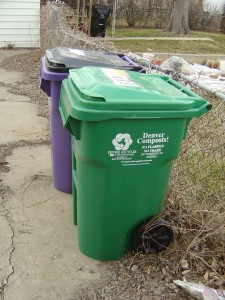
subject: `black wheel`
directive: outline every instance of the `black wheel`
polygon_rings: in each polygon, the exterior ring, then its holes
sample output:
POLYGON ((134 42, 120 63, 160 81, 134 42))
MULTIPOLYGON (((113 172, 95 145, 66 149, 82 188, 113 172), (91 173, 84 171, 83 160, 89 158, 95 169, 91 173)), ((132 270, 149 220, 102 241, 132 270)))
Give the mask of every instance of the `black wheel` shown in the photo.
POLYGON ((140 226, 138 228, 134 233, 133 238, 133 243, 134 249, 138 252, 147 253, 147 254, 160 252, 167 248, 170 243, 172 242, 173 238, 173 232, 168 222, 162 219, 158 219, 153 223, 146 222, 140 226))

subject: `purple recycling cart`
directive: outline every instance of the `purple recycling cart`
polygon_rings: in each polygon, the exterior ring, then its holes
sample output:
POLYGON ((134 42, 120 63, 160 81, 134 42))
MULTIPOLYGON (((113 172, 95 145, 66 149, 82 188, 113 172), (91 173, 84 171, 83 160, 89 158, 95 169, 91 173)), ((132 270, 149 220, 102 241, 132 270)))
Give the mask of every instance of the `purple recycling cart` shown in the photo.
POLYGON ((47 94, 49 98, 48 102, 49 104, 50 133, 51 135, 51 149, 52 165, 54 185, 56 189, 66 193, 72 193, 72 176, 70 171, 71 169, 72 160, 70 151, 71 137, 69 133, 63 128, 62 122, 58 107, 59 103, 60 92, 62 80, 68 77, 68 73, 59 73, 48 71, 45 64, 45 58, 42 58, 40 71, 41 83, 40 88, 47 94))
POLYGON ((42 57, 40 65, 40 88, 46 93, 49 98, 50 134, 51 132, 51 146, 53 177, 54 185, 57 190, 67 193, 72 193, 72 165, 71 142, 71 137, 67 130, 63 126, 59 109, 59 102, 61 86, 63 80, 68 77, 69 69, 87 66, 93 66, 115 68, 125 69, 143 72, 143 69, 131 61, 124 55, 112 53, 103 53, 95 51, 85 51, 77 49, 73 49, 62 47, 46 50, 46 57, 42 57))

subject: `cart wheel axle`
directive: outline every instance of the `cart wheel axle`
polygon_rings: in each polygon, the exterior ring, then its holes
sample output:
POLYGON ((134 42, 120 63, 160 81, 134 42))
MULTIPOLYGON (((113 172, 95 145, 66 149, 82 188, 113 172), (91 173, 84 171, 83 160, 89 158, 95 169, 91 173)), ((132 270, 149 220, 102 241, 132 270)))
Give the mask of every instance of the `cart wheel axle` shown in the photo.
POLYGON ((148 221, 144 223, 140 226, 135 231, 132 239, 134 248, 137 252, 141 252, 147 254, 160 252, 166 249, 173 239, 173 232, 168 222, 163 219, 158 219, 151 225, 153 226, 149 226, 149 221, 148 221))

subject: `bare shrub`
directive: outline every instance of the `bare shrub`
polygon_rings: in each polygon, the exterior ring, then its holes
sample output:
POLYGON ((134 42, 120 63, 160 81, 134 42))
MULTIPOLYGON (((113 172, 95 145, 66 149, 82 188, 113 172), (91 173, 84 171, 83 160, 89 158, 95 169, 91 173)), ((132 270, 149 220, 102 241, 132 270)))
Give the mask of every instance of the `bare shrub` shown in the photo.
POLYGON ((195 30, 199 29, 199 28, 201 21, 201 16, 203 12, 203 8, 202 7, 199 3, 193 2, 190 3, 189 12, 189 26, 191 30, 195 30))
POLYGON ((218 11, 216 6, 210 5, 209 4, 205 5, 204 4, 204 8, 199 5, 200 4, 192 3, 189 10, 189 25, 191 30, 199 30, 203 31, 210 30, 217 30, 220 26, 220 18, 221 16, 218 11))
POLYGON ((42 6, 41 13, 41 52, 43 53, 48 48, 59 47, 57 46, 75 47, 81 49, 89 49, 107 51, 115 51, 115 48, 111 42, 107 42, 100 38, 90 38, 84 33, 80 31, 77 26, 77 18, 75 12, 71 8, 66 5, 58 5, 52 4, 48 2, 45 6, 42 6))
POLYGON ((142 1, 136 0, 125 0, 121 3, 120 8, 120 14, 126 21, 128 25, 128 27, 134 27, 138 21, 142 20, 145 10, 141 9, 143 4, 142 1))
POLYGON ((223 15, 221 19, 221 28, 220 28, 223 33, 225 33, 225 15, 223 15))
MULTIPOLYGON (((225 179, 225 161, 224 156, 225 134, 224 128, 225 112, 225 102, 219 99, 195 86, 191 86, 191 89, 211 102, 213 106, 212 111, 198 119, 193 119, 190 124, 185 141, 183 143, 182 150, 177 160, 175 161, 168 191, 165 213, 170 215, 170 219, 175 235, 175 240, 172 250, 180 260, 180 262, 184 259, 188 261, 191 269, 203 277, 203 281, 207 284, 219 283, 223 282, 224 267, 225 233, 225 209, 224 205, 225 191, 224 185, 225 179)), ((179 263, 177 266, 177 272, 182 274, 182 270, 179 263)), ((184 82, 182 84, 190 85, 184 82)))

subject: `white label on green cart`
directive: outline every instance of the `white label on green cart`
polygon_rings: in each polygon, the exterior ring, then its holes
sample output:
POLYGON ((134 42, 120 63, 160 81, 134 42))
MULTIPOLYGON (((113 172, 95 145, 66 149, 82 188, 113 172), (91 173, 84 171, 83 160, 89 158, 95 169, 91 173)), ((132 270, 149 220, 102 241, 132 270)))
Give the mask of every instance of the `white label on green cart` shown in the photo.
POLYGON ((117 69, 106 69, 102 68, 103 73, 114 83, 121 86, 139 87, 139 85, 138 85, 133 81, 131 79, 127 73, 125 71, 117 69))
POLYGON ((120 133, 115 136, 112 142, 113 149, 108 151, 108 154, 112 161, 119 161, 124 166, 146 165, 150 165, 153 160, 164 153, 164 149, 165 145, 169 142, 169 137, 164 133, 149 133, 145 132, 135 140, 133 140, 130 134, 126 133, 120 133))

